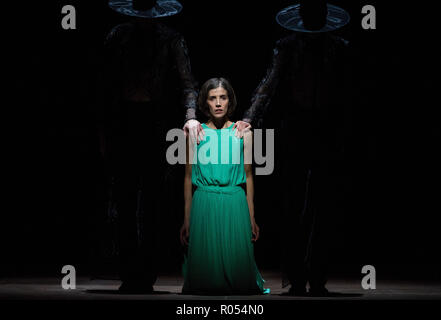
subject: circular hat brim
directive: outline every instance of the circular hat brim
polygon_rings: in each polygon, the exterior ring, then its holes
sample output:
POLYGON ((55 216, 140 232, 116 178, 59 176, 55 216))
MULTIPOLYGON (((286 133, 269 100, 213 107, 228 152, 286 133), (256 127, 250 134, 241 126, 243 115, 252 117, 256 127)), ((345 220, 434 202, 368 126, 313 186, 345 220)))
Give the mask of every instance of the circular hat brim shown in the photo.
POLYGON ((109 0, 109 7, 114 10, 120 13, 125 15, 138 17, 145 18, 156 18, 167 17, 172 16, 177 14, 181 11, 183 7, 178 1, 174 0, 158 0, 155 6, 151 9, 144 11, 134 10, 132 4, 132 0, 109 0))
POLYGON ((296 4, 283 9, 277 13, 276 18, 277 23, 281 26, 289 30, 301 32, 317 33, 322 32, 327 32, 335 30, 340 28, 346 25, 350 21, 350 17, 348 13, 343 9, 334 5, 328 4, 327 5, 328 12, 326 20, 326 25, 320 29, 316 30, 311 30, 304 27, 302 19, 299 10, 300 8, 300 4, 296 4))

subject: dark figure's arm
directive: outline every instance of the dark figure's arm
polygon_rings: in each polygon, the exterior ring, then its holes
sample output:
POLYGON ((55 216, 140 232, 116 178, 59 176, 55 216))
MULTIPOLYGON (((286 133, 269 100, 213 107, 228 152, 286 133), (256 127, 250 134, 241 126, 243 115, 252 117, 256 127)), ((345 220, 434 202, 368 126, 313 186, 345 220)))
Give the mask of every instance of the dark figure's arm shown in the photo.
POLYGON ((173 42, 172 46, 176 61, 176 64, 180 79, 179 80, 181 88, 182 94, 182 103, 186 111, 185 121, 192 119, 196 119, 196 115, 197 93, 195 89, 194 81, 191 70, 191 66, 186 43, 183 37, 179 35, 173 42))
POLYGON ((283 68, 284 62, 285 62, 286 50, 282 45, 281 41, 278 41, 273 53, 270 66, 267 70, 266 74, 254 92, 251 101, 251 105, 249 109, 245 111, 243 121, 247 122, 258 127, 260 126, 264 115, 268 109, 271 101, 271 99, 279 82, 283 68))
POLYGON ((179 36, 173 43, 173 49, 175 56, 177 69, 179 74, 182 93, 182 102, 186 111, 185 118, 185 123, 183 129, 186 136, 190 136, 191 139, 196 140, 198 144, 205 134, 203 129, 196 116, 197 97, 198 95, 195 86, 191 70, 191 66, 186 43, 183 37, 179 36))

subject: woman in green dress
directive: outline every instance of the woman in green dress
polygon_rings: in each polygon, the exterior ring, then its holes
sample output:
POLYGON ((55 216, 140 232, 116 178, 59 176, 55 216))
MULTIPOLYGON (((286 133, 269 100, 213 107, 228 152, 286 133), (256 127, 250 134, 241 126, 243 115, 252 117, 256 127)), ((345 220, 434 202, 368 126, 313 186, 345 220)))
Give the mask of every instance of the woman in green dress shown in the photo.
POLYGON ((243 138, 235 135, 233 129, 234 123, 229 120, 236 106, 236 100, 234 92, 228 81, 222 78, 209 79, 202 87, 199 96, 198 104, 201 111, 210 119, 202 125, 206 136, 198 145, 187 139, 187 160, 184 183, 185 209, 185 218, 180 234, 182 244, 188 246, 183 267, 184 281, 182 294, 261 294, 270 292, 263 287, 264 282, 257 268, 254 257, 253 244, 259 237, 259 228, 255 222, 253 199, 254 191, 251 161, 244 161, 244 155, 250 154, 252 142, 251 130, 245 131, 243 138), (193 186, 196 187, 193 195, 193 186))

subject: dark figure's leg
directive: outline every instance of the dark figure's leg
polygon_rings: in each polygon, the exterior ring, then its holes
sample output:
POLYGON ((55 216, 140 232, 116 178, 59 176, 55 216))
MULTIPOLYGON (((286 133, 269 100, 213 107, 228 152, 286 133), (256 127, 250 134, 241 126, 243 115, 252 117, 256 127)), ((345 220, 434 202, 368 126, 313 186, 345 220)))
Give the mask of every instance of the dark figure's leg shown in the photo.
POLYGON ((327 276, 329 264, 330 252, 332 248, 333 239, 336 237, 333 219, 338 215, 336 204, 338 191, 336 177, 330 176, 328 170, 320 169, 312 170, 311 179, 311 192, 310 223, 307 251, 307 260, 308 278, 310 286, 310 292, 314 295, 326 295, 327 291, 325 287, 327 280, 327 276))
POLYGON ((139 207, 136 213, 136 223, 138 239, 138 246, 136 252, 136 256, 134 268, 134 273, 138 275, 139 282, 152 286, 156 280, 157 276, 156 259, 157 256, 156 251, 157 246, 155 234, 157 225, 156 221, 157 217, 157 203, 156 199, 158 195, 155 191, 148 187, 151 182, 155 187, 156 185, 155 180, 153 180, 153 175, 149 177, 145 175, 140 176, 140 183, 141 187, 138 196, 138 201, 139 207), (152 182, 148 180, 152 178, 152 182))
POLYGON ((137 117, 141 122, 139 125, 141 139, 138 150, 139 170, 142 174, 142 191, 141 206, 142 210, 138 222, 140 233, 139 264, 144 281, 149 282, 153 285, 157 278, 158 268, 161 264, 158 260, 161 256, 160 249, 165 250, 169 248, 161 248, 160 236, 163 231, 164 226, 160 224, 161 216, 165 209, 164 199, 167 192, 164 186, 166 157, 165 142, 166 133, 164 123, 163 125, 164 118, 156 113, 159 107, 151 103, 142 103, 140 113, 137 117), (147 126, 145 119, 149 119, 150 116, 152 118, 147 126))
POLYGON ((137 265, 139 269, 140 279, 144 282, 153 285, 157 278, 158 267, 159 263, 157 260, 159 256, 158 250, 160 246, 158 242, 159 222, 158 224, 159 215, 162 209, 161 204, 162 191, 161 184, 161 170, 156 158, 145 160, 145 170, 149 170, 149 172, 144 172, 141 179, 140 209, 137 215, 137 226, 139 230, 139 245, 137 259, 137 265))
POLYGON ((119 271, 121 280, 123 285, 122 289, 134 290, 142 287, 150 289, 152 285, 152 281, 143 275, 145 267, 140 261, 140 252, 142 239, 141 220, 141 215, 139 211, 139 198, 140 176, 133 174, 126 174, 117 177, 115 183, 115 193, 118 216, 118 229, 119 259, 119 271))
POLYGON ((305 260, 308 235, 305 229, 306 224, 305 217, 305 207, 307 204, 308 182, 309 175, 307 168, 296 168, 291 166, 284 171, 283 200, 283 217, 282 221, 283 231, 283 243, 282 247, 283 259, 283 271, 291 285, 290 294, 298 295, 302 295, 306 293, 307 272, 305 264, 305 260))
POLYGON ((156 208, 158 171, 157 156, 151 152, 158 149, 153 144, 158 142, 155 131, 150 128, 146 122, 144 112, 151 111, 151 105, 140 103, 125 103, 125 109, 128 114, 126 121, 127 125, 120 141, 118 151, 119 155, 117 169, 116 194, 118 217, 120 254, 120 274, 122 282, 121 291, 132 292, 151 292, 156 279, 155 256, 155 240, 156 208))

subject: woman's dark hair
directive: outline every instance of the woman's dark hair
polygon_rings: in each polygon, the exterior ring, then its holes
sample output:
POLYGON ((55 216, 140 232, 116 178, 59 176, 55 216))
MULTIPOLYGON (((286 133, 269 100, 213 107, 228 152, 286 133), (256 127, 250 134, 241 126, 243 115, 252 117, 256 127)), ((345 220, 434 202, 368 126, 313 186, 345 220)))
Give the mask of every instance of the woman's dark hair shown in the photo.
POLYGON ((237 102, 235 94, 233 89, 229 81, 224 78, 211 78, 204 83, 201 88, 199 93, 198 100, 198 105, 199 109, 202 113, 208 117, 210 116, 209 107, 207 103, 208 94, 210 90, 215 89, 221 87, 227 91, 229 101, 227 115, 230 118, 234 112, 236 108, 237 102))

